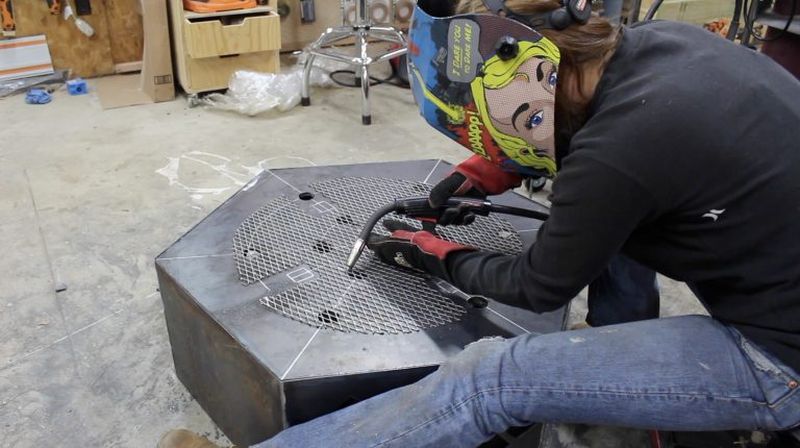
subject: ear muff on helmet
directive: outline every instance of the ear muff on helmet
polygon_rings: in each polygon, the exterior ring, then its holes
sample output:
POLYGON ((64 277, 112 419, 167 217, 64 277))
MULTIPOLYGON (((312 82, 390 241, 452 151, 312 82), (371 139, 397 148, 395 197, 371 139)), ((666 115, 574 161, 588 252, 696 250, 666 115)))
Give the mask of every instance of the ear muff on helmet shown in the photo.
POLYGON ((483 0, 483 3, 490 12, 513 19, 530 26, 534 29, 540 29, 545 28, 549 29, 562 30, 574 23, 585 24, 591 16, 591 0, 560 0, 561 7, 556 9, 538 14, 526 15, 516 13, 505 6, 505 0, 483 0))

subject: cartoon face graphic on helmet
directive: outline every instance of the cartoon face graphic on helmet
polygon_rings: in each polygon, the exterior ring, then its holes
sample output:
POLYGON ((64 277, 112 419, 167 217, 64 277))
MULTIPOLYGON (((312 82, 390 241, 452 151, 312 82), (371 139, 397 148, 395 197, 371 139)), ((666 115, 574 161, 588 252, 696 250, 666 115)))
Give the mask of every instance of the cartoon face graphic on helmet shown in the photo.
POLYGON ((433 0, 421 0, 416 7, 409 35, 409 69, 413 93, 421 114, 433 127, 470 150, 509 171, 530 176, 553 176, 556 170, 554 142, 554 109, 559 51, 553 43, 525 25, 513 20, 489 14, 435 17, 424 10, 433 0))

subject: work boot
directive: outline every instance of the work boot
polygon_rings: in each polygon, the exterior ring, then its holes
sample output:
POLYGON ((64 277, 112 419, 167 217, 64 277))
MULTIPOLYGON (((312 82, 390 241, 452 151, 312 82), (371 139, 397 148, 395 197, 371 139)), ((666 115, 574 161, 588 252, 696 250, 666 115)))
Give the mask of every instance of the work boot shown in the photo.
POLYGON ((172 430, 163 435, 158 443, 157 448, 223 448, 218 445, 210 441, 206 438, 195 433, 184 429, 178 429, 176 430, 172 430))

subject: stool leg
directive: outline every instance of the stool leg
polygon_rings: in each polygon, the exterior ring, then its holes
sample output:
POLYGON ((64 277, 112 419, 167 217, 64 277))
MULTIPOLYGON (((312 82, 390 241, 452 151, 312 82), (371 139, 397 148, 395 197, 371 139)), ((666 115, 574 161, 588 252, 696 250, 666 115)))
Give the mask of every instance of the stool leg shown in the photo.
POLYGON ((309 53, 306 60, 304 65, 302 86, 301 91, 301 106, 310 106, 310 98, 309 94, 310 86, 310 77, 311 71, 313 67, 313 63, 316 57, 314 54, 309 53))
POLYGON ((368 64, 367 43, 367 31, 361 30, 358 35, 358 39, 360 50, 360 56, 362 63, 360 67, 360 76, 362 96, 362 124, 367 125, 371 125, 371 114, 369 98, 369 88, 370 82, 368 64))
POLYGON ((361 38, 361 30, 356 32, 355 47, 356 55, 362 59, 362 64, 355 67, 354 74, 354 85, 359 88, 362 85, 361 80, 363 69, 363 56, 364 52, 362 51, 364 42, 361 38))

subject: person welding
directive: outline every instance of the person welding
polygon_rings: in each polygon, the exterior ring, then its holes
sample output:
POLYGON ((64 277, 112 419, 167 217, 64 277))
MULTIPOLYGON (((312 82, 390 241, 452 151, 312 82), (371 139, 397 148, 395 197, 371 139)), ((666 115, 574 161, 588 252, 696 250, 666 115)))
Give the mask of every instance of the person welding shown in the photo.
MULTIPOLYGON (((390 391, 279 433, 258 447, 474 447, 509 428, 543 421, 689 431, 740 429, 790 430, 800 425, 800 82, 768 58, 691 25, 661 21, 620 28, 591 13, 587 0, 461 0, 454 6, 439 0, 419 0, 409 34, 409 67, 413 93, 425 121, 475 154, 432 190, 431 203, 440 203, 452 195, 495 195, 518 185, 526 176, 552 176, 551 216, 539 231, 536 243, 518 256, 501 255, 442 240, 431 232, 399 227, 388 237, 373 237, 367 245, 382 260, 404 270, 410 267, 444 279, 468 293, 542 313, 564 306, 621 255, 689 285, 710 315, 637 320, 622 306, 605 308, 611 315, 583 330, 478 341, 419 382, 390 391)), ((202 446, 166 442, 191 439, 187 435, 168 434, 164 446, 202 446)), ((450 212, 449 223, 469 222, 469 217, 450 212)))

